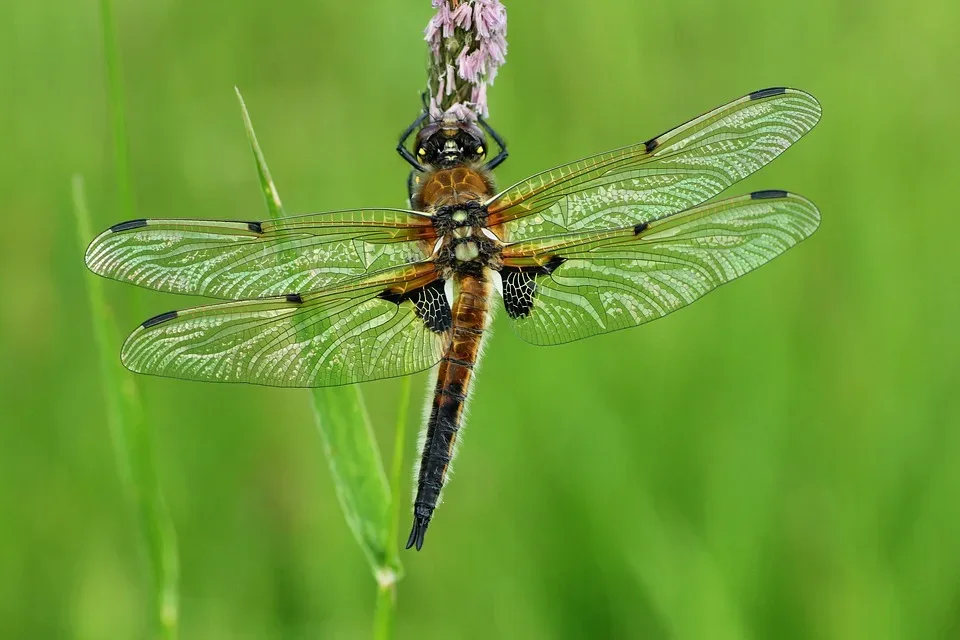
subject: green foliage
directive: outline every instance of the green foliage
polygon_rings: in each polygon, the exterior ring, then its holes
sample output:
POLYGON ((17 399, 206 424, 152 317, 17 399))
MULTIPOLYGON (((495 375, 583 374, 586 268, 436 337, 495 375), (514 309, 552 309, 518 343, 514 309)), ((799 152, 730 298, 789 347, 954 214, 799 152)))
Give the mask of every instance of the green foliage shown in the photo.
MULTIPOLYGON (((151 624, 160 637, 169 640, 177 639, 179 624, 179 562, 176 532, 157 477, 152 430, 140 400, 136 384, 119 363, 119 334, 104 296, 102 282, 91 274, 87 274, 87 288, 94 338, 97 348, 107 421, 119 474, 128 498, 132 500, 149 562, 152 609, 151 624)), ((105 62, 107 73, 114 148, 114 173, 118 199, 117 211, 124 217, 132 217, 134 209, 128 162, 124 97, 120 59, 116 44, 111 0, 100 0, 100 13, 105 62)), ((77 174, 72 185, 73 208, 82 252, 93 235, 83 178, 77 174)))
MULTIPOLYGON (((88 273, 86 285, 92 322, 93 336, 97 348, 107 426, 113 446, 118 471, 127 496, 134 505, 139 528, 142 534, 149 563, 153 605, 153 623, 163 638, 172 639, 178 636, 179 600, 179 563, 176 533, 156 474, 152 428, 141 403, 137 386, 130 373, 125 371, 119 361, 119 334, 103 292, 102 280, 88 273)), ((73 200, 81 251, 93 236, 82 177, 75 175, 73 183, 73 200)))
MULTIPOLYGON (((402 570, 396 555, 396 521, 400 503, 391 499, 391 494, 360 386, 353 386, 316 389, 312 391, 315 418, 342 511, 348 525, 365 555, 378 585, 378 612, 375 630, 377 638, 390 638, 396 602, 396 582, 402 570)), ((271 219, 285 216, 283 205, 259 144, 247 109, 239 90, 237 91, 247 135, 254 154, 261 186, 271 219)), ((395 469, 402 463, 402 448, 408 393, 401 396, 401 405, 397 425, 395 469)), ((394 495, 398 486, 395 472, 394 495)))
MULTIPOLYGON (((943 640, 959 635, 960 511, 960 370, 960 255, 948 245, 960 228, 952 203, 956 169, 960 5, 950 0, 858 5, 828 1, 715 3, 558 0, 549 4, 508 0, 510 54, 490 93, 490 122, 507 137, 512 155, 496 174, 501 187, 566 160, 644 140, 749 90, 786 83, 812 92, 823 105, 823 120, 809 136, 729 194, 780 187, 810 198, 823 213, 819 231, 788 254, 669 317, 639 328, 546 349, 521 342, 500 313, 479 372, 454 473, 422 553, 407 554, 395 625, 397 638, 733 638, 943 640)), ((87 177, 94 232, 120 220, 120 212, 101 206, 115 191, 100 31, 94 2, 0 2, 3 85, 17 89, 0 106, 4 198, 0 314, 0 638, 138 638, 146 626, 138 531, 132 526, 108 437, 97 350, 67 182, 74 171, 87 177)), ((418 114, 427 58, 421 32, 432 12, 429 3, 428 2, 116 3, 137 215, 255 220, 264 213, 230 87, 243 87, 290 213, 365 206, 404 206, 407 169, 393 151, 398 133, 418 114)), ((155 435, 156 466, 179 533, 183 638, 369 638, 375 608, 366 558, 344 520, 304 392, 135 377, 155 435)), ((102 289, 122 335, 153 314, 200 302, 104 281, 102 289)), ((401 381, 361 385, 378 444, 391 452, 401 381)), ((409 463, 400 473, 400 541, 410 521, 409 463)), ((400 443, 410 461, 414 437, 400 443)))

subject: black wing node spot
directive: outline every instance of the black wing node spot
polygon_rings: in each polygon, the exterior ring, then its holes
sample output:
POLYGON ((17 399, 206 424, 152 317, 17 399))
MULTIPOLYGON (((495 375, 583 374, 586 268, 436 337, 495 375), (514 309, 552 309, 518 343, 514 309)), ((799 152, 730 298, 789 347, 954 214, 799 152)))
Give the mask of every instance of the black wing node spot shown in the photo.
POLYGON ((388 289, 380 293, 378 297, 398 305, 409 300, 413 304, 417 316, 423 320, 428 329, 436 333, 442 333, 452 328, 452 312, 444 290, 444 280, 438 279, 426 285, 403 293, 388 289))
POLYGON ((142 328, 146 329, 176 318, 178 317, 178 311, 169 311, 150 318, 142 323, 142 328))
POLYGON ((652 138, 644 143, 646 153, 652 153, 658 148, 660 144, 658 138, 652 138))
POLYGON ((260 222, 248 222, 247 224, 249 231, 260 234, 262 231, 262 226, 260 222))
POLYGON ((750 194, 751 199, 757 200, 766 199, 778 199, 787 197, 788 193, 783 190, 764 190, 760 191, 757 191, 750 194))
POLYGON ((646 222, 642 222, 634 226, 633 231, 634 235, 638 235, 647 229, 650 225, 646 222))
POLYGON ((508 315, 514 319, 527 317, 532 311, 536 294, 536 278, 552 274, 566 259, 554 254, 546 264, 533 267, 504 267, 500 270, 502 283, 504 306, 508 315))
POLYGON ((298 293, 292 294, 286 294, 285 298, 287 302, 291 303, 302 304, 303 300, 302 296, 298 293))
POLYGON ((757 100, 778 95, 785 94, 786 92, 786 87, 772 87, 752 92, 749 96, 751 100, 757 100))
POLYGON ((119 223, 110 227, 110 231, 116 233, 130 230, 146 226, 148 223, 146 219, 137 219, 119 223))

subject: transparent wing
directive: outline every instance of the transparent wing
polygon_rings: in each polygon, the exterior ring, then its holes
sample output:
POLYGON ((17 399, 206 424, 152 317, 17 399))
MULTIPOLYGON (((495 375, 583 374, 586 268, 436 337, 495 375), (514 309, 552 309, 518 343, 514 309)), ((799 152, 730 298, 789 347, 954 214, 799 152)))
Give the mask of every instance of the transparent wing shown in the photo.
POLYGON ((519 335, 526 341, 540 345, 558 344, 638 325, 662 317, 694 301, 714 289, 766 263, 814 233, 819 223, 819 212, 810 200, 781 191, 763 191, 694 208, 650 223, 604 232, 582 232, 508 245, 504 251, 504 267, 501 273, 505 306, 519 335))
POLYGON ((450 331, 431 330, 426 326, 413 302, 403 293, 435 283, 437 275, 432 264, 421 263, 319 293, 222 303, 162 314, 143 323, 127 339, 120 354, 124 365, 136 372, 200 381, 241 382, 284 387, 311 387, 340 385, 409 374, 431 367, 441 359, 450 331))
POLYGON ((489 225, 499 229, 504 240, 516 242, 548 235, 622 227, 656 219, 703 203, 771 161, 815 126, 821 114, 820 105, 812 96, 794 89, 777 88, 758 91, 716 109, 646 142, 608 152, 540 173, 505 190, 489 202, 489 225))
POLYGON ((367 209, 303 215, 262 222, 160 219, 134 220, 115 225, 97 237, 86 250, 86 264, 99 275, 157 290, 227 299, 260 297, 295 292, 311 292, 369 273, 412 263, 423 259, 426 239, 433 233, 431 217, 411 211, 384 209, 367 209))

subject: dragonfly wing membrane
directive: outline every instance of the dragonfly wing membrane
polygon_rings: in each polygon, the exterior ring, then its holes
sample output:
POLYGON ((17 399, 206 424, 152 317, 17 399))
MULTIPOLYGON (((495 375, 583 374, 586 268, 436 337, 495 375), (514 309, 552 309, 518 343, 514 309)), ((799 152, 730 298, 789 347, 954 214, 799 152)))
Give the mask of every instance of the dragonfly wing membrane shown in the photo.
POLYGON ((275 296, 290 292, 310 292, 371 273, 423 260, 422 242, 432 231, 431 217, 411 211, 386 209, 367 209, 304 215, 262 222, 242 222, 203 220, 150 219, 130 221, 115 225, 97 237, 86 251, 86 264, 99 275, 157 290, 227 299, 275 296))
POLYGON ((423 263, 318 293, 289 295, 215 304, 166 313, 146 321, 129 336, 122 349, 122 362, 134 372, 201 381, 240 382, 283 387, 316 387, 341 385, 410 374, 429 368, 439 362, 449 338, 449 321, 439 319, 434 291, 438 276, 432 264, 423 263))
POLYGON ((505 241, 516 242, 548 235, 622 227, 656 219, 703 203, 771 161, 816 125, 821 112, 819 103, 810 95, 796 89, 778 88, 755 92, 716 109, 646 142, 601 154, 537 174, 501 192, 489 202, 489 225, 500 228, 505 241))
POLYGON ((505 306, 517 333, 526 341, 539 345, 559 344, 638 325, 660 318, 697 300, 705 294, 767 262, 811 235, 819 224, 819 212, 811 202, 797 195, 781 191, 763 191, 698 207, 654 221, 611 231, 573 233, 512 244, 504 248, 503 290, 505 306))

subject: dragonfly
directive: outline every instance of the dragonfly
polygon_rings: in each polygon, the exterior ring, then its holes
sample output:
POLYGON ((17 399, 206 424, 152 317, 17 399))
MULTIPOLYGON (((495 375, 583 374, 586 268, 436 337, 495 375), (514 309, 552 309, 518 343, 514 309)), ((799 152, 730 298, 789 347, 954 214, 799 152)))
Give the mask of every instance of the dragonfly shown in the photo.
POLYGON ((94 239, 84 255, 88 268, 102 276, 160 291, 218 298, 221 302, 163 313, 141 323, 125 341, 119 357, 134 372, 191 380, 296 387, 336 386, 406 375, 435 368, 436 383, 424 429, 408 548, 421 549, 445 482, 483 342, 495 310, 502 305, 518 337, 535 345, 556 345, 644 324, 665 316, 766 263, 811 235, 819 227, 819 209, 804 197, 782 190, 765 190, 716 201, 714 197, 773 160, 815 126, 822 112, 816 99, 801 90, 778 87, 753 92, 645 141, 546 170, 497 192, 490 172, 507 157, 506 143, 483 119, 423 114, 405 131, 397 150, 412 166, 410 208, 372 208, 313 213, 269 220, 138 219, 115 224, 94 239), (487 132, 499 146, 498 154, 487 159, 487 132), (405 144, 416 129, 412 152, 405 144))

